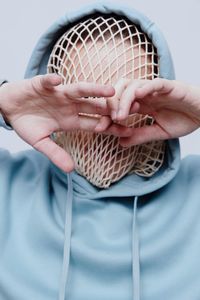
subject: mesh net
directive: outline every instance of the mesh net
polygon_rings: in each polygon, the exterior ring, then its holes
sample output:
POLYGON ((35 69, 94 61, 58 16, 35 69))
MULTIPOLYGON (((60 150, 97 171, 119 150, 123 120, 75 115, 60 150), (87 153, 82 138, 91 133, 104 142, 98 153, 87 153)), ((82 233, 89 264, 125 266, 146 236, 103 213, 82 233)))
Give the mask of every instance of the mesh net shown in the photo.
MULTIPOLYGON (((110 84, 114 85, 120 78, 124 77, 130 79, 152 79, 159 76, 158 56, 155 48, 149 38, 142 31, 140 27, 132 23, 128 20, 114 15, 94 15, 81 21, 70 28, 58 41, 55 45, 49 59, 48 66, 48 73, 58 73, 62 78, 63 84, 72 83, 82 81, 91 81, 103 84, 110 84)), ((90 182, 99 187, 105 188, 128 173, 135 173, 142 176, 151 176, 159 169, 162 164, 164 159, 165 143, 161 141, 155 141, 141 145, 124 148, 120 146, 119 141, 117 137, 77 130, 72 132, 62 132, 54 134, 56 142, 68 151, 72 156, 75 162, 77 172, 86 177, 90 182)), ((131 114, 122 124, 129 127, 151 126, 154 120, 150 116, 138 114, 131 114)))

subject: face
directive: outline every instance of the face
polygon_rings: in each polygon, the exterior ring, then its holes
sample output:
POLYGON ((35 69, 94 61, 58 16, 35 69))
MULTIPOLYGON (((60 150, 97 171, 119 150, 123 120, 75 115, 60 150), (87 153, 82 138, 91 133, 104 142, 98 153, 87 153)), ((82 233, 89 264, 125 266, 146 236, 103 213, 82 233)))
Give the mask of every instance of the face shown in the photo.
MULTIPOLYGON (((124 20, 106 19, 99 17, 91 29, 87 22, 78 24, 70 31, 61 38, 54 50, 50 59, 49 68, 50 70, 54 55, 60 53, 60 62, 57 71, 63 77, 63 84, 84 81, 90 81, 105 84, 109 83, 113 85, 121 78, 124 77, 131 79, 151 79, 158 76, 158 68, 156 50, 145 35, 133 24, 127 24, 124 20), (88 32, 86 35, 85 30, 87 24, 88 32)), ((117 181, 126 174, 130 172, 141 173, 149 175, 155 167, 153 158, 153 152, 158 153, 157 149, 162 153, 164 152, 162 143, 154 142, 144 146, 136 146, 124 149, 120 146, 118 138, 89 132, 77 131, 75 132, 62 133, 57 136, 57 141, 70 152, 76 164, 76 170, 91 182, 99 187, 107 187, 113 182, 117 181), (156 151, 152 150, 156 147, 156 151)), ((146 125, 153 120, 149 117, 135 114, 126 119, 126 125, 137 127, 146 125)), ((90 23, 94 23, 93 19, 90 23)))

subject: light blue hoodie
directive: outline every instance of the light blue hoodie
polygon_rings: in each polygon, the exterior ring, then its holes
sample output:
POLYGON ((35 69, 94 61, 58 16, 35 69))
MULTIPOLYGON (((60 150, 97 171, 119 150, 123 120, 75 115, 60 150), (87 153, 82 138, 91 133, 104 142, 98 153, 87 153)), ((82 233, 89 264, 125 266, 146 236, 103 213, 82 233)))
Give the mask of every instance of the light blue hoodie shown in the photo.
MULTIPOLYGON (((179 144, 177 140, 167 141, 165 161, 161 169, 152 178, 143 178, 136 175, 128 175, 107 189, 98 189, 75 172, 66 175, 41 154, 33 150, 22 152, 15 156, 4 150, 0 149, 0 300, 120 300, 200 300, 200 294, 200 161, 199 157, 189 157, 180 162, 179 144)), ((95 12, 114 13, 125 16, 142 28, 152 40, 158 51, 161 77, 174 79, 173 67, 167 45, 156 25, 144 16, 131 8, 125 8, 112 4, 96 4, 86 7, 77 12, 69 13, 53 25, 40 39, 33 53, 26 72, 26 77, 46 73, 46 66, 53 45, 68 26, 83 16, 89 15, 95 12)), ((2 119, 1 125, 6 127, 2 119)))

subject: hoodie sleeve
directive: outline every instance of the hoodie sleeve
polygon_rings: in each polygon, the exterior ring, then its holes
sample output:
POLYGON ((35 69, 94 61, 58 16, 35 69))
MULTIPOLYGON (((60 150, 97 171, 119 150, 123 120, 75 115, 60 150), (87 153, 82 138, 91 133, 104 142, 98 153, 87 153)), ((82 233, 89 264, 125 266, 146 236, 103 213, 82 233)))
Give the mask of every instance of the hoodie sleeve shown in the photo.
MULTIPOLYGON (((1 110, 0 112, 0 127, 4 127, 5 129, 12 130, 12 127, 8 124, 6 122, 1 114, 1 110)), ((0 87, 5 83, 8 81, 5 79, 1 79, 0 77, 0 87)))

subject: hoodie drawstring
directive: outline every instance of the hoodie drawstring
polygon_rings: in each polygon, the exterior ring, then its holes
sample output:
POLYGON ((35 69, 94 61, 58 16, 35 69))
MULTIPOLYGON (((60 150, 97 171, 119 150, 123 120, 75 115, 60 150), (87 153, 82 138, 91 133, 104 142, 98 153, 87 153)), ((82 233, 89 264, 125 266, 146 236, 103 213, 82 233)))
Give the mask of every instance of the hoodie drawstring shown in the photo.
MULTIPOLYGON (((72 210, 73 196, 72 179, 69 173, 67 177, 68 183, 68 188, 66 205, 65 222, 64 244, 63 261, 62 268, 61 281, 59 293, 59 300, 65 300, 65 296, 68 277, 69 273, 70 253, 71 238, 72 222, 72 210)), ((133 291, 133 300, 140 300, 140 270, 139 247, 138 231, 137 224, 137 208, 138 198, 136 195, 133 202, 133 208, 132 231, 132 269, 133 291)))
POLYGON ((137 209, 138 197, 136 196, 134 197, 133 208, 133 212, 132 231, 132 270, 133 290, 133 300, 140 300, 140 266, 139 247, 139 241, 137 223, 137 209))
POLYGON ((72 225, 72 210, 73 194, 72 181, 71 174, 67 174, 68 189, 67 196, 66 206, 65 221, 64 246, 63 261, 62 268, 61 281, 59 293, 59 300, 65 300, 66 287, 67 283, 68 275, 69 271, 70 255, 71 235, 72 225))

